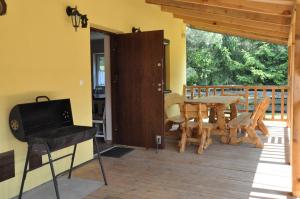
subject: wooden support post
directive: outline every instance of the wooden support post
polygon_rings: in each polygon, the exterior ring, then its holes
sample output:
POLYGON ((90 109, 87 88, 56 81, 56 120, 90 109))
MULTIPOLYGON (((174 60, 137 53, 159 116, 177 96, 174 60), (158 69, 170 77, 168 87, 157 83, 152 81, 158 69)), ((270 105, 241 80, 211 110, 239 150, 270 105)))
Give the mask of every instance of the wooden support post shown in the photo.
POLYGON ((292 72, 292 106, 293 112, 292 116, 293 120, 292 127, 292 132, 293 136, 292 143, 292 168, 293 184, 292 188, 294 196, 300 197, 300 121, 300 65, 300 0, 296 0, 296 9, 294 13, 294 23, 292 23, 292 30, 294 26, 294 31, 296 31, 292 35, 294 42, 292 42, 294 47, 294 51, 292 55, 293 56, 292 60, 294 60, 292 64, 294 69, 292 72))
MULTIPOLYGON (((293 85, 294 57, 294 51, 295 33, 295 28, 293 24, 295 23, 295 15, 293 15, 292 20, 289 36, 288 47, 288 91, 288 98, 287 107, 288 116, 287 121, 288 127, 292 129, 293 123, 292 125, 293 121, 292 119, 293 117, 293 85)), ((292 160, 292 153, 290 153, 290 163, 292 160)), ((290 145, 290 151, 292 151, 292 147, 290 145)), ((290 139, 292 140, 292 136, 290 139)))
MULTIPOLYGON (((288 50, 288 87, 287 92, 288 92, 287 109, 287 122, 288 128, 292 128, 292 121, 291 123, 292 115, 292 78, 291 80, 292 76, 291 74, 292 68, 292 51, 291 53, 292 49, 291 32, 290 35, 288 50)), ((291 157, 291 154, 290 155, 291 157)))

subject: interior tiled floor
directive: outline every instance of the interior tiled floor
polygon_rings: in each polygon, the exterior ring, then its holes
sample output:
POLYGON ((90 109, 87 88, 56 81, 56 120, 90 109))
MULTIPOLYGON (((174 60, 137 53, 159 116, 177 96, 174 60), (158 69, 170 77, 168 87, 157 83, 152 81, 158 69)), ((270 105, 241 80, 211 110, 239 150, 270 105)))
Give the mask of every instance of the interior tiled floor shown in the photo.
MULTIPOLYGON (((103 157, 109 185, 101 188, 90 194, 86 199, 99 199, 103 198, 110 199, 180 199, 241 199, 245 198, 258 199, 289 199, 291 190, 291 168, 288 164, 289 154, 289 140, 287 130, 282 123, 268 123, 271 134, 268 138, 260 135, 264 143, 264 149, 257 149, 250 145, 243 144, 238 146, 224 145, 220 144, 217 140, 200 156, 195 153, 195 146, 191 145, 187 148, 186 152, 181 154, 177 152, 177 140, 174 138, 169 138, 167 142, 167 148, 156 154, 154 150, 137 149, 121 158, 113 158, 103 157)), ((97 161, 93 161, 77 169, 74 173, 75 176, 90 179, 101 179, 99 173, 97 161)))

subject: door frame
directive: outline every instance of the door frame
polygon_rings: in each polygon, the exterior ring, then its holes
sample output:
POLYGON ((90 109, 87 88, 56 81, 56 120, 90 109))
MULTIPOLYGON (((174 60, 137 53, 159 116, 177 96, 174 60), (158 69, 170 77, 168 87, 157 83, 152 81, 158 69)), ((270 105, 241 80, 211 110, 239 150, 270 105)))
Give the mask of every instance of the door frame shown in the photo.
MULTIPOLYGON (((111 74, 112 67, 111 60, 113 59, 111 55, 111 53, 112 49, 110 44, 111 38, 115 33, 99 29, 94 27, 90 27, 90 32, 95 31, 93 32, 98 32, 104 34, 104 47, 105 67, 105 103, 106 125, 105 123, 106 129, 106 142, 111 142, 110 144, 114 143, 113 124, 114 124, 112 120, 114 113, 114 103, 112 103, 112 88, 113 90, 112 83, 112 72, 111 74), (109 136, 107 132, 111 132, 109 136)), ((91 58, 91 82, 93 86, 93 80, 92 75, 93 77, 93 62, 91 58)), ((93 88, 91 86, 91 100, 93 100, 92 97, 93 88)))

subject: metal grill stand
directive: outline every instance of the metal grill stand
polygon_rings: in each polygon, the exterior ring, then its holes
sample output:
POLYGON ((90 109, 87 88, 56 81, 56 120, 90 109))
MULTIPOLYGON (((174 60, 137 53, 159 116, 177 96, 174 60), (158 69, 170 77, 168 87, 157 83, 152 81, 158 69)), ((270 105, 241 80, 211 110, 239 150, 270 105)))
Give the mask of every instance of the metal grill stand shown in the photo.
MULTIPOLYGON (((57 180, 57 176, 54 169, 53 162, 60 160, 69 156, 72 156, 71 161, 68 178, 71 179, 72 172, 77 146, 77 144, 74 145, 73 153, 71 153, 53 160, 51 154, 50 148, 47 143, 44 142, 43 144, 47 152, 48 158, 48 162, 42 164, 42 166, 46 166, 44 165, 50 164, 50 167, 52 175, 52 180, 54 185, 56 196, 57 199, 60 199, 60 197, 57 180)), ((25 182, 27 175, 27 173, 31 171, 28 168, 29 161, 30 155, 32 151, 32 145, 28 143, 28 148, 25 163, 24 169, 21 186, 19 196, 18 198, 21 199, 22 197, 25 182)), ((101 155, 99 151, 99 147, 95 137, 94 136, 93 141, 97 150, 97 156, 99 163, 100 167, 100 171, 102 175, 106 186, 107 184, 108 186, 103 165, 101 155)))

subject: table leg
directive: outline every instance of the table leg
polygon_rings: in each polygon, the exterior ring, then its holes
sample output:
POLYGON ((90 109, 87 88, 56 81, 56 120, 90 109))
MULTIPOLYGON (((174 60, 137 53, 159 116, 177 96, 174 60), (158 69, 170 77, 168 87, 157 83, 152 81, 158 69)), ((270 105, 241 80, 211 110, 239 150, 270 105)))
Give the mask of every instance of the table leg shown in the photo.
POLYGON ((206 142, 204 148, 205 149, 207 149, 210 144, 211 146, 212 142, 211 133, 211 129, 207 129, 207 135, 206 142))
POLYGON ((213 107, 210 107, 209 122, 210 123, 215 123, 216 121, 215 117, 216 115, 216 111, 215 107, 211 106, 213 107))
POLYGON ((198 149, 197 153, 200 154, 202 154, 204 149, 207 137, 207 131, 208 133, 207 129, 202 129, 202 133, 201 131, 200 135, 197 135, 200 137, 201 136, 198 149))
POLYGON ((216 107, 217 115, 217 122, 220 133, 220 139, 221 143, 226 144, 228 144, 229 140, 229 137, 227 132, 226 131, 226 123, 224 111, 225 109, 225 105, 219 105, 216 107))
POLYGON ((235 103, 233 104, 231 104, 230 107, 231 112, 230 115, 230 120, 231 120, 237 117, 238 112, 237 109, 237 104, 235 103))

